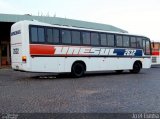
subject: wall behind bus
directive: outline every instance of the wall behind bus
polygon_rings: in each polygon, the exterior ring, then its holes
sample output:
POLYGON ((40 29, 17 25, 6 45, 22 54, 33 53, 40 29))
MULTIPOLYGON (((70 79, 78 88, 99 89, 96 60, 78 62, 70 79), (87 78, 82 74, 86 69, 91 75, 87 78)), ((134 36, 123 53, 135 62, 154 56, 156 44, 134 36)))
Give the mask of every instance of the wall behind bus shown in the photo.
POLYGON ((0 22, 0 27, 1 25, 0 30, 0 67, 8 65, 10 65, 11 60, 10 53, 10 33, 11 25, 14 23, 4 22, 0 22))

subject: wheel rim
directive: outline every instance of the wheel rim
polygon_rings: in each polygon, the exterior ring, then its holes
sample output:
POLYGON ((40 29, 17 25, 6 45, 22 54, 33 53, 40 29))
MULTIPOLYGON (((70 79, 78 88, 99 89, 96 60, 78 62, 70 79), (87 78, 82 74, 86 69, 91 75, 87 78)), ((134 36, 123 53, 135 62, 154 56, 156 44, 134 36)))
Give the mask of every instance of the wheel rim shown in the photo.
POLYGON ((82 73, 83 69, 82 66, 78 65, 76 65, 74 70, 77 75, 81 75, 83 72, 82 73))

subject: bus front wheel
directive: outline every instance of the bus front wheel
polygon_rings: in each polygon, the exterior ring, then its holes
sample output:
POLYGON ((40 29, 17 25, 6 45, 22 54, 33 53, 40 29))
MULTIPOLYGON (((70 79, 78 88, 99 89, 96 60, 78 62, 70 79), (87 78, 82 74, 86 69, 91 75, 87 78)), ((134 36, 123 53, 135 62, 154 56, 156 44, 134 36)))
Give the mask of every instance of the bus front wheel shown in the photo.
POLYGON ((78 63, 74 63, 72 67, 71 72, 72 76, 78 78, 83 76, 85 72, 85 67, 83 63, 77 62, 78 63))
POLYGON ((129 71, 132 73, 139 73, 141 69, 141 67, 140 63, 136 62, 135 62, 133 66, 133 69, 129 71))

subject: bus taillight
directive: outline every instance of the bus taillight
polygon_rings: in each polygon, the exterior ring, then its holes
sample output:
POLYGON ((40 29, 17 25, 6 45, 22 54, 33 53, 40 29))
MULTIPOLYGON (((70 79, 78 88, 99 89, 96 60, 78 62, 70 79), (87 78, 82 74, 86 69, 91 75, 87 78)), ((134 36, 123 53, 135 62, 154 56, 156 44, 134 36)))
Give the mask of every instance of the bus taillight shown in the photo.
POLYGON ((27 61, 27 57, 26 56, 22 56, 22 62, 26 62, 27 61))

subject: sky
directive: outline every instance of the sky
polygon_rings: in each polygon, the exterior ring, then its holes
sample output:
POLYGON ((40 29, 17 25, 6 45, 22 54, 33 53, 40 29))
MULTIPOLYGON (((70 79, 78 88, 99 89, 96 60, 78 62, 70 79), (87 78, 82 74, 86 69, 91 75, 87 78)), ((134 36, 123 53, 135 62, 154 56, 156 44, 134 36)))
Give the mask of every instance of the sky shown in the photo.
POLYGON ((48 16, 48 15, 52 17, 53 16, 72 19, 87 21, 91 22, 102 23, 112 25, 118 27, 127 31, 130 33, 135 34, 145 35, 151 39, 151 41, 159 41, 160 43, 160 0, 0 0, 0 13, 9 14, 18 14, 22 15, 27 14, 48 16))

